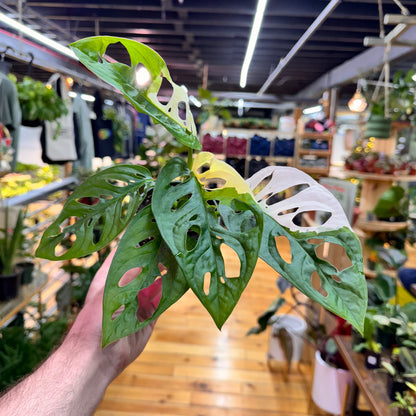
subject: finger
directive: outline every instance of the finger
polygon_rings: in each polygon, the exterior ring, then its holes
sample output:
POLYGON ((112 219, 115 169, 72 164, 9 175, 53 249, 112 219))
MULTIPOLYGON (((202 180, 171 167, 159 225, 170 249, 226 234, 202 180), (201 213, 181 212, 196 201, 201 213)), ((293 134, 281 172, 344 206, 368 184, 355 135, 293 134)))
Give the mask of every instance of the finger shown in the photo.
POLYGON ((104 290, 105 282, 114 256, 117 248, 114 248, 107 257, 95 275, 92 281, 86 298, 86 302, 88 301, 100 292, 104 290))

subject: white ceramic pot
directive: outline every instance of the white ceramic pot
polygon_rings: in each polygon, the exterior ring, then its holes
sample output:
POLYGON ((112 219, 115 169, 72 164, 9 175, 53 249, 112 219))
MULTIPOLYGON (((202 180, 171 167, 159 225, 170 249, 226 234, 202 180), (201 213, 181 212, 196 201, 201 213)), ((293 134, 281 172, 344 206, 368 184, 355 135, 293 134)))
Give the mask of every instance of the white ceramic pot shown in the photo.
POLYGON ((273 323, 270 335, 268 358, 280 361, 286 361, 285 355, 280 343, 279 339, 275 334, 279 329, 284 328, 288 331, 291 337, 293 346, 292 362, 299 362, 302 355, 303 345, 303 338, 307 328, 306 322, 298 316, 287 314, 276 315, 276 322, 273 323))
POLYGON ((326 363, 322 358, 319 351, 316 351, 315 356, 315 363, 312 387, 312 400, 319 408, 334 415, 341 415, 347 385, 352 383, 353 379, 351 373, 346 370, 333 367, 326 363))

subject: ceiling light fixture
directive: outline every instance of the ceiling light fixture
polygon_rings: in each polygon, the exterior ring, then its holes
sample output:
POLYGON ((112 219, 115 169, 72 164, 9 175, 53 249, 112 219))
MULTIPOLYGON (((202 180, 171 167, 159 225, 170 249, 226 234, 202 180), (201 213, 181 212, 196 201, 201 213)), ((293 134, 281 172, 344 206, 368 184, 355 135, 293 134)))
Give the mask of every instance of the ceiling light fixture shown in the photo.
POLYGON ((366 99, 361 92, 361 88, 364 83, 365 86, 366 82, 367 81, 360 79, 358 79, 357 83, 357 87, 355 92, 353 96, 348 102, 348 107, 350 111, 355 112, 362 112, 366 109, 367 105, 367 103, 366 99))
POLYGON ((4 23, 10 27, 20 32, 50 48, 77 61, 78 59, 74 52, 69 48, 53 40, 42 34, 11 18, 0 12, 0 22, 4 23))
POLYGON ((365 98, 362 94, 358 87, 353 96, 348 102, 348 108, 353 112, 362 112, 366 109, 367 105, 367 102, 365 98))
POLYGON ((240 79, 240 87, 245 88, 247 81, 247 76, 250 65, 254 52, 259 33, 261 26, 267 2, 267 0, 258 0, 257 8, 256 11, 250 36, 244 60, 241 72, 240 79))

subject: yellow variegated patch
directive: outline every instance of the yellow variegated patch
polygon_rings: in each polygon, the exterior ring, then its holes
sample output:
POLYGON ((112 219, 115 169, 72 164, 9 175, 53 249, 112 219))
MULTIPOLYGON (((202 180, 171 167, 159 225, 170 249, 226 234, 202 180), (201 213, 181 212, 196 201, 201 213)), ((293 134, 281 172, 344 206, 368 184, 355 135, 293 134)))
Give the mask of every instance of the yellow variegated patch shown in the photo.
POLYGON ((204 185, 211 181, 220 180, 223 184, 220 188, 235 188, 239 194, 247 194, 253 195, 252 192, 243 178, 239 175, 237 171, 228 164, 215 158, 213 154, 209 152, 200 152, 196 157, 193 164, 192 170, 200 183, 204 185), (208 167, 208 170, 199 173, 201 167, 208 167))

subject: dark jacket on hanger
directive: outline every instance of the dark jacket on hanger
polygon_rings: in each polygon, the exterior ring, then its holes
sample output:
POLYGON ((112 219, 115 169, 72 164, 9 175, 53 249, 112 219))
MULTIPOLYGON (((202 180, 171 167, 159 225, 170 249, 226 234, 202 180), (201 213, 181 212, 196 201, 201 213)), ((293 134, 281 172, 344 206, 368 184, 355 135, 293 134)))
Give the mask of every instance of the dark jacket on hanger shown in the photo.
POLYGON ((16 162, 19 137, 19 133, 21 122, 21 111, 18 99, 17 89, 14 83, 4 74, 0 72, 0 122, 7 127, 13 140, 12 145, 15 150, 13 157, 12 168, 13 170, 16 162))

